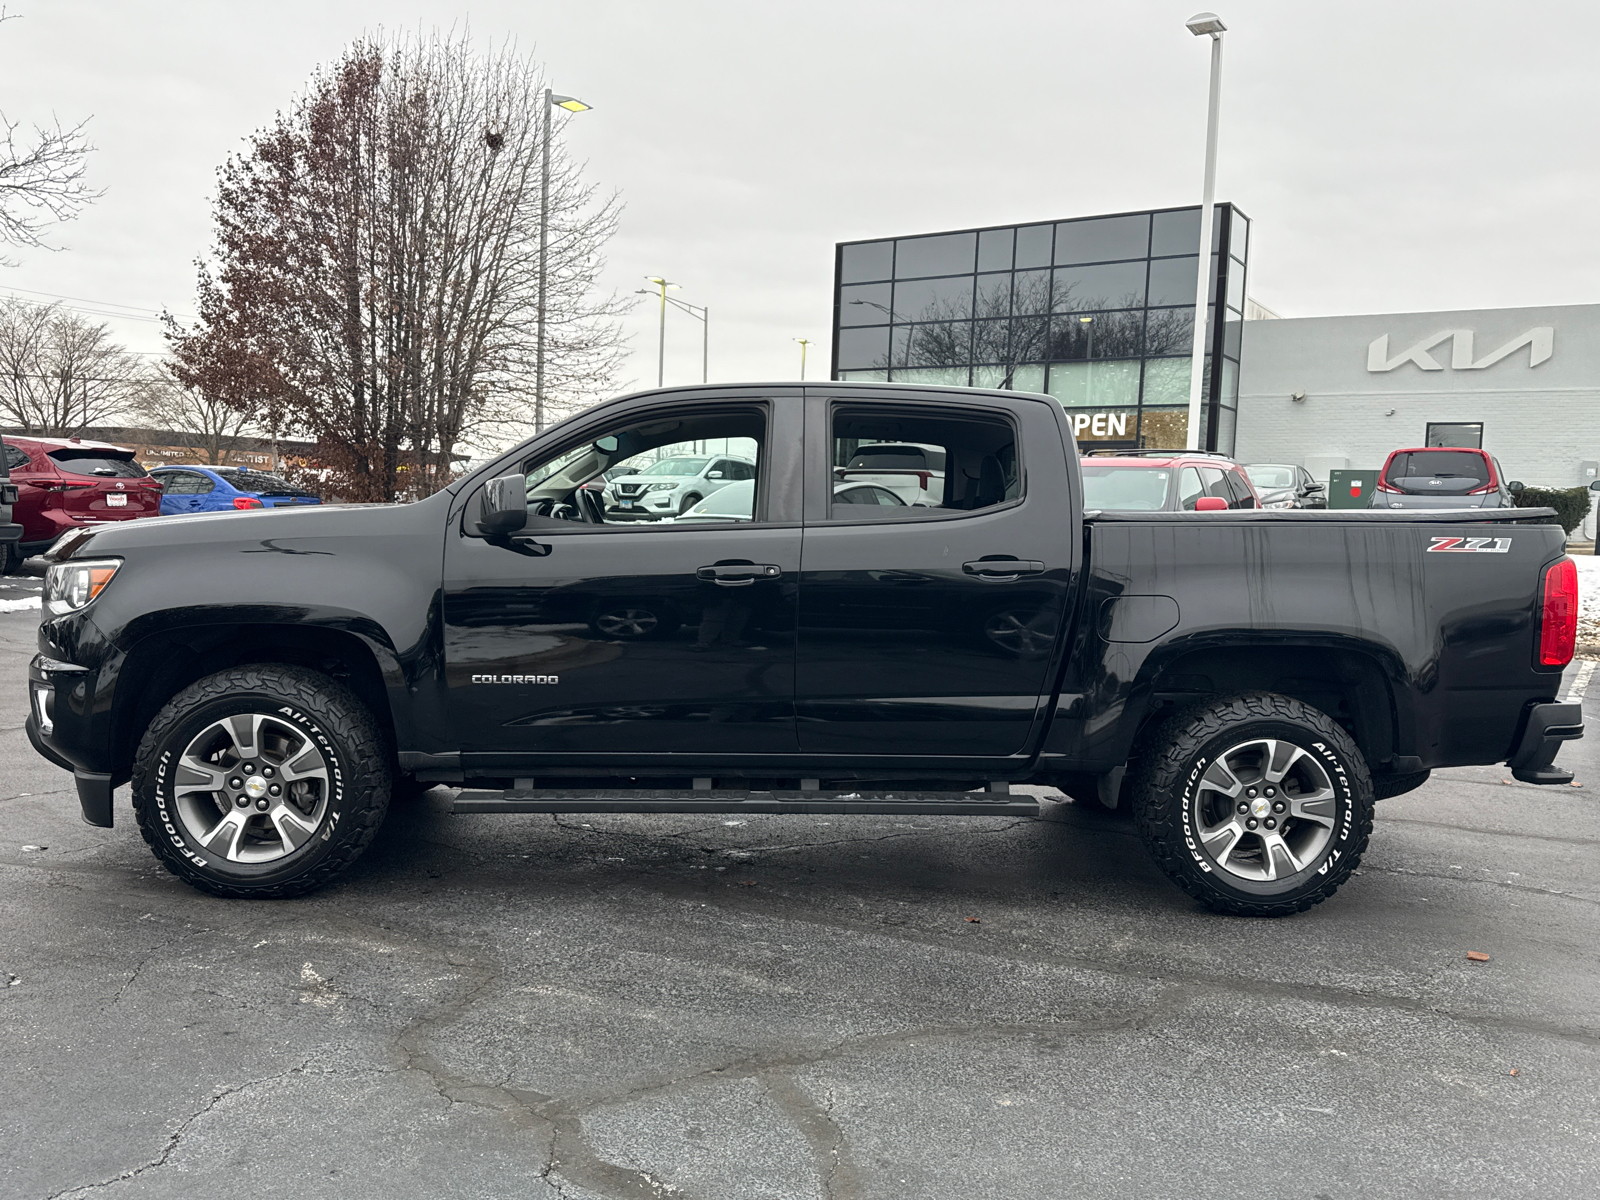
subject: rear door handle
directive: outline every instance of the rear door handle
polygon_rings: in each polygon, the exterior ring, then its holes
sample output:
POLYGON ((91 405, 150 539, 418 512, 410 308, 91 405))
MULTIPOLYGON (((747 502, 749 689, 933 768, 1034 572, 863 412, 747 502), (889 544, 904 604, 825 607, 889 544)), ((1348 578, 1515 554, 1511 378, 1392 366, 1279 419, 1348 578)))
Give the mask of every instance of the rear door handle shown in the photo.
POLYGON ((1046 570, 1046 564, 1036 560, 1022 560, 1010 558, 985 558, 963 563, 963 571, 968 574, 984 578, 1001 580, 1015 578, 1022 575, 1041 574, 1046 570))
POLYGON ((781 575, 781 567, 771 564, 739 563, 719 563, 698 568, 696 574, 699 579, 714 582, 721 586, 747 586, 759 579, 772 579, 781 575))

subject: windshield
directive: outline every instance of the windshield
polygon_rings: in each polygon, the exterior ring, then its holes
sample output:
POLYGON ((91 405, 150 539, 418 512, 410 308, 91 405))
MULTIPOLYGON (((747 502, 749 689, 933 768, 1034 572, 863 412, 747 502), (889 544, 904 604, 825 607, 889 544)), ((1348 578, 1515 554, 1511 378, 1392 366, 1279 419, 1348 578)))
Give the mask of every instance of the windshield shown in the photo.
POLYGON ((1293 467, 1256 465, 1245 467, 1246 473, 1258 489, 1276 489, 1289 488, 1295 486, 1295 473, 1293 467))
POLYGON ((638 475, 651 476, 690 476, 697 475, 707 462, 707 458, 692 458, 676 457, 662 460, 639 472, 638 475))
POLYGON ((1083 470, 1086 509, 1148 511, 1161 511, 1165 506, 1170 471, 1165 468, 1129 466, 1092 466, 1085 464, 1083 470))
POLYGON ((1385 473, 1385 483, 1403 492, 1414 494, 1465 494, 1487 485, 1490 479, 1486 456, 1476 451, 1448 450, 1420 450, 1394 454, 1385 473))
POLYGON ((857 452, 850 459, 846 467, 857 469, 943 470, 945 465, 944 451, 915 445, 885 444, 859 447, 857 452))
POLYGON ((79 450, 57 449, 49 452, 49 456, 64 471, 71 474, 112 478, 142 478, 147 474, 132 458, 132 453, 123 456, 114 451, 100 450, 79 450))
POLYGON ((217 473, 223 476, 229 484, 238 490, 266 495, 308 496, 312 494, 271 473, 235 468, 217 468, 217 473))

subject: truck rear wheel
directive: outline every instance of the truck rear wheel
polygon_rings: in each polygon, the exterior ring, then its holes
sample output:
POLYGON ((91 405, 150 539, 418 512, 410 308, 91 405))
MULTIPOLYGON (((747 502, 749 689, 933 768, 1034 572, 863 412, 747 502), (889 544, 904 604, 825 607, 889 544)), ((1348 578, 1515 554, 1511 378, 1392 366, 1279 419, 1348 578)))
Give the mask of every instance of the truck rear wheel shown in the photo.
POLYGON ((1324 713, 1292 698, 1255 692, 1182 712, 1161 728, 1145 756, 1133 790, 1134 812, 1141 837, 1161 868, 1180 887, 1215 911, 1248 916, 1278 916, 1303 911, 1332 895, 1357 866, 1371 833, 1373 786, 1362 754, 1347 733, 1324 713))
POLYGON ((171 699, 154 718, 138 746, 132 778, 134 807, 142 835, 169 870, 200 890, 230 898, 282 898, 304 894, 331 881, 353 863, 374 836, 388 806, 391 770, 384 740, 369 710, 349 689, 317 671, 289 665, 264 664, 231 669, 199 680, 171 699))

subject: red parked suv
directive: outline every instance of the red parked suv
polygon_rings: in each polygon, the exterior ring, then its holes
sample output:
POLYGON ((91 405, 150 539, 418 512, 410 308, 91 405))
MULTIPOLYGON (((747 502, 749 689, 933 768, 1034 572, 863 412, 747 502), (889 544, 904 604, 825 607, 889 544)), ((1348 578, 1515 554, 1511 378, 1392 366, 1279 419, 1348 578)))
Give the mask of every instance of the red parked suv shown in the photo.
POLYGON ((108 444, 78 439, 36 438, 6 434, 2 448, 12 485, 17 491, 12 520, 23 527, 20 541, 0 544, 4 570, 14 570, 23 558, 44 551, 62 534, 82 526, 159 515, 161 485, 138 464, 132 451, 108 444))
POLYGON ((1081 458, 1086 509, 1114 511, 1196 511, 1261 508, 1260 498, 1243 467, 1226 456, 1200 451, 1174 450, 1101 451, 1081 458))

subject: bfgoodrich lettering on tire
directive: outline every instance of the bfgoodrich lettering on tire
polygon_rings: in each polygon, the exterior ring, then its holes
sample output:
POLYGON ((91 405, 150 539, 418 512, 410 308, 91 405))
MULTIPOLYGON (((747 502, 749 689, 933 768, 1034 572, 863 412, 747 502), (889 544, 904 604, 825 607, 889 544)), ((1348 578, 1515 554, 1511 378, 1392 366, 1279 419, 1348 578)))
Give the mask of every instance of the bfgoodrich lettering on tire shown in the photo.
POLYGON ((383 818, 389 798, 390 768, 383 739, 369 711, 351 691, 325 675, 300 667, 268 664, 226 670, 196 682, 169 701, 152 721, 137 750, 132 780, 135 809, 142 835, 169 870, 197 888, 227 898, 277 898, 303 894, 330 881, 352 863, 371 840, 383 818))
POLYGON ((1274 916, 1303 911, 1332 895, 1358 865, 1372 829, 1373 788, 1363 756, 1345 730, 1320 710, 1282 695, 1258 693, 1218 701, 1174 716, 1154 736, 1134 786, 1134 810, 1140 834, 1159 866, 1184 890, 1214 910, 1241 915, 1274 916))

